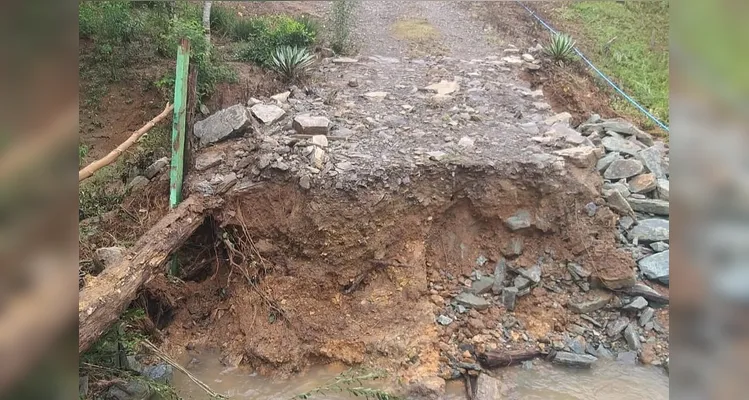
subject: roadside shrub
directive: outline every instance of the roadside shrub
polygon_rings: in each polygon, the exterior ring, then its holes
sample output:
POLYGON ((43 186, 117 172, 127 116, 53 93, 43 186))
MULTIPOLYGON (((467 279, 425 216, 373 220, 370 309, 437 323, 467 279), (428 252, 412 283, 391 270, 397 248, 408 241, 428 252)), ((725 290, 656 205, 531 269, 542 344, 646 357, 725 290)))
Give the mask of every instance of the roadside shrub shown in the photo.
POLYGON ((271 68, 284 76, 287 80, 294 81, 300 79, 309 72, 309 68, 314 61, 314 58, 306 48, 293 46, 282 46, 276 50, 271 59, 271 68))
POLYGON ((572 58, 576 42, 567 34, 553 34, 548 45, 544 50, 546 54, 556 61, 566 61, 572 58))
POLYGON ((125 65, 129 58, 130 45, 143 25, 140 20, 131 11, 131 4, 127 1, 103 1, 101 2, 84 2, 79 5, 79 36, 93 40, 96 61, 106 63, 109 67, 112 79, 116 78, 117 69, 125 65))
POLYGON ((328 23, 331 29, 330 36, 330 41, 331 47, 336 53, 343 54, 353 51, 354 47, 353 38, 353 29, 355 22, 355 13, 357 4, 357 0, 335 0, 332 5, 328 23))
POLYGON ((287 16, 278 16, 276 17, 260 17, 240 20, 235 27, 233 37, 244 42, 237 51, 236 58, 243 61, 247 61, 271 68, 273 55, 278 48, 288 46, 303 49, 312 45, 316 39, 316 31, 311 29, 312 23, 304 23, 287 16))
POLYGON ((218 34, 224 36, 229 36, 233 31, 238 19, 236 14, 231 9, 213 4, 211 11, 210 22, 212 34, 218 34))

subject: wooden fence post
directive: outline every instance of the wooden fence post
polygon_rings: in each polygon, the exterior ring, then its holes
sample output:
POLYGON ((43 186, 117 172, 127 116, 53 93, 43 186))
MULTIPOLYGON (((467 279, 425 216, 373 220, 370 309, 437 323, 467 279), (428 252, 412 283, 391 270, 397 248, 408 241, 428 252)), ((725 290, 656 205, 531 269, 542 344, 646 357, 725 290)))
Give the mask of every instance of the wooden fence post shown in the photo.
POLYGON ((178 49, 175 82, 173 127, 172 132, 172 151, 170 175, 170 208, 175 208, 180 202, 183 182, 184 164, 185 135, 186 119, 187 83, 190 53, 190 43, 187 38, 183 38, 178 49))

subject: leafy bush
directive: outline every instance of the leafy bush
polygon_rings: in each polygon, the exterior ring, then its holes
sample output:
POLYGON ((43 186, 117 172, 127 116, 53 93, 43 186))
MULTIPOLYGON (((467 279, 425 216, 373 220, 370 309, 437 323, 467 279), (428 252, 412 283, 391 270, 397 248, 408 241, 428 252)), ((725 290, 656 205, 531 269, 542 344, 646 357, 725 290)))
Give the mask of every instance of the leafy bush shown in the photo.
MULTIPOLYGON (((189 38, 191 46, 190 64, 197 67, 198 78, 197 89, 198 97, 202 98, 211 94, 219 81, 232 81, 235 77, 231 70, 217 62, 212 55, 211 46, 206 40, 201 23, 197 20, 178 18, 171 21, 168 32, 162 35, 159 50, 164 57, 176 58, 178 48, 181 38, 189 38)), ((168 82, 173 86, 174 78, 174 71, 160 80, 161 84, 168 82)), ((174 88, 166 88, 170 92, 174 88)))
POLYGON ((567 34, 553 34, 548 46, 544 49, 546 54, 553 58, 556 61, 565 61, 572 58, 576 42, 567 34))
POLYGON ((306 48, 288 46, 284 46, 278 48, 271 58, 271 68, 278 72, 289 80, 296 80, 304 76, 308 72, 310 67, 314 61, 314 57, 309 52, 306 48))
POLYGON ((79 5, 79 36, 90 39, 95 43, 95 54, 97 61, 105 63, 109 66, 112 78, 116 78, 116 73, 117 68, 125 65, 129 58, 130 45, 143 25, 141 21, 131 13, 131 4, 127 1, 104 1, 100 2, 84 2, 79 5))
POLYGON ((332 30, 330 36, 331 48, 337 53, 344 54, 353 51, 353 28, 355 21, 355 13, 357 4, 357 0, 335 0, 332 5, 329 20, 329 24, 332 30))
POLYGON ((211 10, 210 23, 212 35, 214 33, 225 36, 231 35, 238 20, 236 14, 230 9, 214 4, 211 10))
POLYGON ((259 17, 240 20, 235 26, 233 36, 237 40, 244 41, 236 55, 239 60, 252 62, 259 65, 272 66, 272 59, 276 49, 286 46, 301 48, 307 48, 316 41, 316 33, 310 21, 302 22, 287 16, 277 16, 275 17, 259 17))

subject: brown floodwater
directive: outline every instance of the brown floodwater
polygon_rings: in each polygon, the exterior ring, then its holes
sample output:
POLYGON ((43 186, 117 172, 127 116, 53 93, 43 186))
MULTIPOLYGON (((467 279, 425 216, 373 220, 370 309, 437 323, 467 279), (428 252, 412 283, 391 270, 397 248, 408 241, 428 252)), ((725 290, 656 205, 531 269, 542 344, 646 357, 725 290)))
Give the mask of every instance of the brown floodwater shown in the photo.
MULTIPOLYGON (((661 368, 628 365, 616 362, 600 361, 590 370, 582 370, 559 367, 539 360, 533 362, 532 368, 512 367, 494 371, 494 375, 507 385, 507 399, 540 400, 596 400, 600 399, 615 400, 665 400, 669 398, 669 377, 661 368)), ((182 360, 191 372, 215 391, 232 399, 261 400, 288 400, 301 393, 305 393, 330 381, 348 368, 341 365, 318 366, 306 373, 287 380, 275 380, 260 376, 244 368, 228 368, 222 365, 217 354, 204 352, 197 357, 192 356, 182 360)), ((183 374, 175 370, 174 384, 181 398, 188 400, 209 400, 209 396, 183 374)), ((465 400, 465 392, 462 382, 448 382, 445 400, 465 400)), ((328 392, 323 396, 311 397, 315 399, 343 400, 356 398, 345 394, 328 392)))

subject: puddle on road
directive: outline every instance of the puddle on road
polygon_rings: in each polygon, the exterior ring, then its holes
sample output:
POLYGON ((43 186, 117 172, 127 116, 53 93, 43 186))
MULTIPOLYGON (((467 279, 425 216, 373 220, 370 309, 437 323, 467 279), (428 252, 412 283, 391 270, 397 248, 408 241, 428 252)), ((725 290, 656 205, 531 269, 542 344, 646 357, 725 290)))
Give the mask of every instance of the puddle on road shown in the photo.
MULTIPOLYGON (((659 368, 634 366, 611 362, 600 362, 590 370, 579 370, 557 367, 541 361, 535 361, 532 369, 528 370, 518 367, 497 370, 496 376, 509 387, 508 398, 528 400, 592 400, 596 399, 619 400, 638 400, 643 399, 660 400, 669 398, 669 380, 665 372, 659 368)), ((199 356, 199 363, 193 362, 187 369, 214 390, 232 399, 261 400, 287 400, 298 394, 306 392, 322 385, 347 369, 344 365, 329 365, 315 368, 303 375, 287 380, 275 380, 261 377, 244 368, 228 368, 220 364, 218 355, 205 352, 199 356)), ((174 384, 180 396, 186 400, 205 400, 209 397, 183 374, 176 372, 174 384)), ((448 382, 445 400, 462 400, 466 398, 462 381, 448 382)), ((313 398, 336 400, 348 400, 356 397, 338 393, 327 393, 313 398)), ((180 360, 187 363, 192 357, 180 360)))

